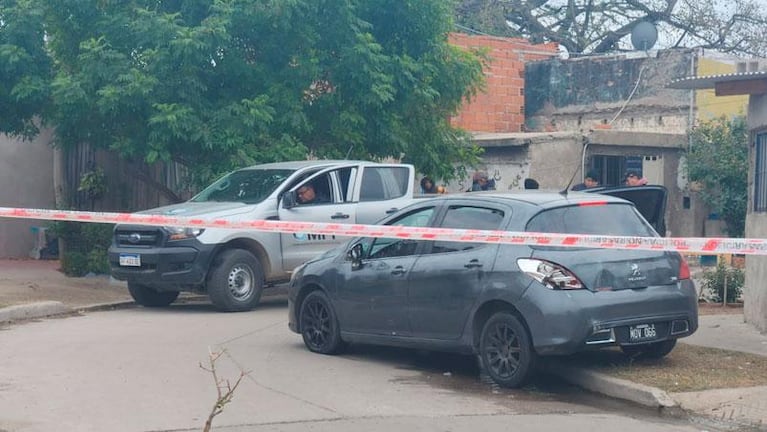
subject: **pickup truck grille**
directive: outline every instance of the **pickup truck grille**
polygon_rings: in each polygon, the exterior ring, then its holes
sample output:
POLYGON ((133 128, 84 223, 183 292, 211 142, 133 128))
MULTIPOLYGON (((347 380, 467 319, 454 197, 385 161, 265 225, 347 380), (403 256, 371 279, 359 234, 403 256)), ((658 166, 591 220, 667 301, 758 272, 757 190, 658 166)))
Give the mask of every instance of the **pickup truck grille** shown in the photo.
POLYGON ((115 241, 118 246, 127 247, 134 247, 161 246, 164 237, 163 232, 159 229, 133 229, 131 230, 117 230, 115 233, 115 241))

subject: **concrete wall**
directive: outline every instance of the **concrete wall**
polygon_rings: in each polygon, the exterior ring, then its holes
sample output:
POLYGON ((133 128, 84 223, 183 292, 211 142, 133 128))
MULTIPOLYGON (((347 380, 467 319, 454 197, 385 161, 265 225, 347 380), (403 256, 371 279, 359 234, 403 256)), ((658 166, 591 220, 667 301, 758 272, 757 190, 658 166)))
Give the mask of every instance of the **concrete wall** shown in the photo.
MULTIPOLYGON (((0 193, 0 206, 7 207, 44 208, 51 209, 55 208, 53 177, 53 151, 50 146, 51 132, 46 130, 33 141, 23 141, 0 135, 0 193)), ((0 258, 17 257, 29 257, 32 249, 36 243, 36 236, 30 228, 34 226, 45 226, 46 221, 6 219, 0 218, 0 258)))
MULTIPOLYGON (((767 332, 767 282, 767 257, 748 255, 746 259, 746 269, 744 293, 744 312, 745 320, 763 332, 767 332)), ((748 180, 749 190, 749 199, 745 233, 747 238, 767 238, 767 213, 761 212, 757 213, 753 212, 753 202, 755 163, 754 147, 750 146, 750 163, 748 180)), ((749 129, 754 133, 767 131, 767 95, 751 95, 748 110, 748 119, 749 129)))
POLYGON ((666 89, 666 84, 675 77, 688 75, 696 53, 691 50, 652 51, 650 55, 635 52, 624 54, 586 57, 566 60, 554 59, 529 63, 525 69, 526 130, 545 131, 588 130, 601 127, 608 127, 614 130, 684 133, 688 129, 691 103, 689 91, 666 89))
POLYGON ((484 71, 487 87, 464 105, 458 115, 451 119, 453 125, 470 131, 483 132, 521 132, 525 118, 524 108, 525 62, 558 55, 558 45, 554 43, 534 45, 523 39, 473 35, 454 33, 449 36, 450 44, 465 48, 486 50, 489 61, 484 71))

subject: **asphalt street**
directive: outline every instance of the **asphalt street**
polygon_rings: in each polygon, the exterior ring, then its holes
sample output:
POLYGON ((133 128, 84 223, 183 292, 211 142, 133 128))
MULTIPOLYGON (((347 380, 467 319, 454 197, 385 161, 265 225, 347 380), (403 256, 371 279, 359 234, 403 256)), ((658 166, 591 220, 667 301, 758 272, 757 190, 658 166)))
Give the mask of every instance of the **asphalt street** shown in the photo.
POLYGON ((607 400, 544 378, 521 390, 499 389, 482 377, 471 358, 394 349, 357 346, 342 356, 322 356, 307 352, 299 336, 288 331, 284 299, 268 300, 254 312, 231 314, 215 312, 209 304, 178 305, 166 310, 133 308, 11 325, 0 330, 0 431, 25 432, 50 431, 162 431, 201 430, 217 396, 212 374, 200 368, 207 363, 209 350, 226 352, 216 363, 218 377, 233 384, 242 371, 247 374, 231 401, 213 421, 217 431, 325 431, 394 430, 419 431, 508 430, 511 423, 515 430, 547 430, 592 431, 601 427, 628 431, 702 431, 694 422, 659 416, 641 409, 607 400))

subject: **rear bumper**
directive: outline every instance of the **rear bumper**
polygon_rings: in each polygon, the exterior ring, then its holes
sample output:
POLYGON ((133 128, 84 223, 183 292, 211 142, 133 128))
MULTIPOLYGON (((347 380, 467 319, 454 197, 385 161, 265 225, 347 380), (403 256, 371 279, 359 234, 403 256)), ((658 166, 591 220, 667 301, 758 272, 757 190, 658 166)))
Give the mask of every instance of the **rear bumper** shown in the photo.
POLYGON ((553 291, 535 284, 525 293, 519 307, 529 326, 535 349, 540 355, 565 355, 586 350, 618 345, 636 345, 684 337, 693 334, 698 328, 697 294, 692 281, 685 280, 672 285, 652 287, 635 290, 626 290, 610 292, 572 291, 553 291), (649 338, 632 339, 630 330, 633 326, 635 337, 638 331, 648 328, 647 333, 655 335, 649 338))

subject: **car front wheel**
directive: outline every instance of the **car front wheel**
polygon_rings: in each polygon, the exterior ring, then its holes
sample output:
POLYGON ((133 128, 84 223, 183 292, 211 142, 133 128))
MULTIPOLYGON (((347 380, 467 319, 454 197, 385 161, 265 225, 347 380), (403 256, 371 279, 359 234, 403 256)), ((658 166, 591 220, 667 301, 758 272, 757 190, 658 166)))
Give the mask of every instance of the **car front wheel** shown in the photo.
POLYGON ((659 359, 670 353, 674 348, 676 344, 676 339, 669 339, 664 341, 640 345, 631 345, 621 346, 621 349, 625 355, 634 358, 659 359))
POLYGON ((491 316, 485 324, 480 337, 480 360, 483 368, 497 384, 503 387, 521 387, 530 376, 534 368, 536 357, 530 338, 524 326, 516 316, 507 312, 498 312, 491 316))
POLYGON ((207 283, 208 294, 214 306, 221 311, 233 312, 246 311, 253 309, 258 303, 262 293, 264 282, 263 270, 259 261, 252 253, 241 249, 225 250, 217 257, 213 268, 210 273, 207 283))
POLYGON ((340 336, 340 331, 338 322, 334 311, 326 294, 321 291, 313 291, 306 296, 301 305, 299 315, 299 320, 302 337, 306 346, 310 351, 323 354, 334 354, 338 352, 343 348, 344 344, 340 336))

